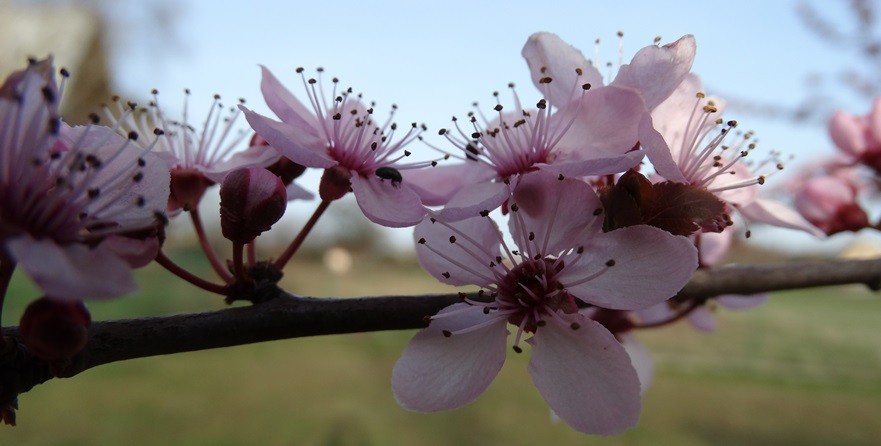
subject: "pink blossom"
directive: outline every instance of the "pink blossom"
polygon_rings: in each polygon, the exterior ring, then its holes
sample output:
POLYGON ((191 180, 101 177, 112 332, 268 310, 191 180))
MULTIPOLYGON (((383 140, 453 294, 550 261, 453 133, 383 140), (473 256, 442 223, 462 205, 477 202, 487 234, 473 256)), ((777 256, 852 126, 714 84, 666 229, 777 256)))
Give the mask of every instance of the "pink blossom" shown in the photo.
POLYGON ((118 252, 119 244, 104 243, 116 236, 155 227, 164 221, 163 209, 168 198, 169 173, 163 162, 134 143, 141 136, 134 132, 124 138, 109 128, 94 125, 71 128, 58 119, 57 104, 63 90, 58 88, 51 59, 31 63, 27 69, 12 74, 0 88, 0 160, 0 240, 3 256, 23 269, 46 295, 59 299, 102 298, 115 297, 135 289, 127 260, 144 255, 151 243, 128 245, 128 256, 118 252))
POLYGON ((872 109, 868 115, 862 116, 854 116, 842 111, 838 111, 831 117, 828 125, 831 138, 839 149, 854 160, 872 168, 877 172, 881 172, 881 98, 876 98, 873 103, 872 109))
POLYGON ((412 180, 426 205, 445 205, 440 217, 450 221, 471 217, 501 205, 510 195, 509 183, 516 184, 519 176, 537 170, 572 176, 604 175, 622 172, 638 164, 644 153, 633 150, 638 140, 638 127, 642 114, 668 95, 691 67, 695 43, 689 36, 664 47, 649 46, 637 53, 631 64, 621 66, 615 81, 604 87, 602 77, 593 65, 576 49, 551 33, 536 33, 529 38, 522 51, 531 72, 533 81, 543 96, 534 109, 524 108, 515 91, 512 111, 498 102, 494 109, 497 114, 493 119, 483 118, 482 114, 471 115, 470 123, 462 125, 454 118, 455 129, 439 131, 461 151, 462 164, 439 166, 421 173, 412 180))
POLYGON ((611 309, 633 309, 646 307, 672 296, 687 282, 697 265, 695 248, 688 240, 651 227, 636 226, 603 233, 599 199, 586 183, 541 172, 522 177, 511 198, 509 227, 518 249, 510 249, 489 217, 475 217, 451 223, 431 218, 415 227, 418 259, 423 267, 442 282, 457 285, 478 285, 483 289, 477 298, 447 307, 433 317, 428 327, 415 336, 393 369, 392 387, 399 404, 411 410, 430 412, 457 408, 471 402, 485 390, 504 364, 508 322, 515 327, 514 350, 520 353, 523 334, 533 334, 526 341, 533 349, 529 370, 536 386, 555 413, 578 431, 597 434, 613 434, 634 425, 638 419, 640 383, 625 349, 605 327, 578 312, 579 302, 611 309))
MULTIPOLYGON (((301 74, 312 112, 289 92, 264 66, 261 89, 266 103, 281 121, 268 118, 241 106, 249 123, 259 135, 285 156, 303 166, 335 170, 333 177, 345 184, 344 193, 350 188, 363 212, 371 221, 385 226, 398 227, 412 226, 419 222, 425 214, 420 198, 402 174, 402 170, 427 166, 427 163, 405 165, 398 162, 410 153, 403 148, 418 136, 421 129, 414 123, 401 139, 393 139, 398 128, 390 119, 385 124, 378 124, 373 117, 373 107, 367 108, 350 90, 338 91, 338 79, 333 79, 333 90, 328 101, 322 80, 306 79, 302 69, 296 70, 301 74)), ((332 198, 321 196, 325 200, 335 199, 337 194, 332 198)))
POLYGON ((777 201, 759 197, 757 186, 764 184, 768 176, 784 168, 773 156, 757 163, 750 162, 757 146, 752 132, 739 132, 736 120, 725 121, 720 117, 725 103, 719 98, 707 97, 701 90, 700 78, 690 73, 670 96, 640 123, 640 143, 656 171, 663 179, 688 184, 708 190, 752 222, 757 222, 804 231, 819 236, 823 234, 787 205, 777 201))
MULTIPOLYGON (((200 128, 194 126, 189 117, 189 89, 186 93, 181 121, 168 116, 160 105, 158 91, 153 90, 153 99, 147 107, 138 108, 138 114, 129 111, 137 106, 132 103, 124 103, 115 97, 115 112, 105 107, 105 114, 116 127, 120 134, 125 135, 132 131, 142 134, 159 133, 154 151, 166 161, 171 171, 171 193, 168 211, 186 210, 198 205, 206 189, 219 182, 231 171, 252 166, 265 167, 279 159, 280 155, 268 145, 258 144, 250 145, 244 150, 238 150, 248 135, 243 131, 235 131, 235 124, 240 112, 236 107, 225 111, 219 95, 215 95, 213 104, 200 128)), ((298 187, 295 198, 311 198, 311 194, 298 187)))

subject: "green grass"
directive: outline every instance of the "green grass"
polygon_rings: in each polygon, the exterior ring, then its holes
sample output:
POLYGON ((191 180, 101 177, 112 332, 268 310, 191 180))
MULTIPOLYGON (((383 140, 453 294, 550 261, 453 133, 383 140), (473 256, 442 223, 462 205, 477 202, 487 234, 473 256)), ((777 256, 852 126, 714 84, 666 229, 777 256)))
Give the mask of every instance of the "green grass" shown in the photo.
MULTIPOLYGON (((508 363, 485 395, 463 410, 436 414, 414 414, 397 407, 388 386, 392 366, 413 332, 387 332, 290 340, 211 351, 135 360, 99 367, 71 379, 54 380, 20 397, 19 427, 0 427, 0 445, 157 444, 227 445, 246 444, 361 445, 581 444, 626 445, 637 444, 670 445, 845 445, 876 444, 881 436, 881 351, 881 298, 850 286, 775 294, 765 306, 749 312, 718 311, 719 328, 714 334, 701 334, 685 325, 638 333, 654 354, 657 376, 645 397, 641 424, 620 437, 592 438, 574 432, 564 424, 551 424, 547 407, 531 383, 526 367, 529 355, 509 355, 508 363)), ((295 263, 286 274, 284 288, 306 295, 366 295, 438 292, 446 289, 411 265, 360 261, 349 275, 334 278, 317 264, 295 263)), ((223 307, 219 298, 197 292, 154 268, 138 272, 144 291, 124 299, 89 304, 96 319, 163 314, 223 307)), ((17 277, 3 319, 8 326, 36 292, 17 277)), ((180 254, 181 263, 193 264, 197 259, 180 254)))

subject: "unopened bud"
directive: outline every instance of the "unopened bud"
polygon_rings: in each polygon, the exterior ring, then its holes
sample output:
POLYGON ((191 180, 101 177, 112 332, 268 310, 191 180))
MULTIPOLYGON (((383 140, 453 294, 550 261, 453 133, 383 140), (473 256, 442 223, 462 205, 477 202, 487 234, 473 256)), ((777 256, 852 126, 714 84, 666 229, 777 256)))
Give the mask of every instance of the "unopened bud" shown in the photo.
POLYGON ((21 319, 19 329, 23 342, 35 356, 50 362, 65 362, 84 349, 88 342, 88 331, 91 320, 89 312, 81 301, 70 301, 43 297, 29 304, 21 319))
POLYGON ((287 201, 287 196, 284 184, 276 175, 263 168, 251 167, 233 171, 226 175, 221 185, 220 192, 221 201, 220 205, 221 227, 223 236, 233 242, 246 243, 251 241, 263 232, 269 230, 273 224, 279 220, 284 213, 287 201))

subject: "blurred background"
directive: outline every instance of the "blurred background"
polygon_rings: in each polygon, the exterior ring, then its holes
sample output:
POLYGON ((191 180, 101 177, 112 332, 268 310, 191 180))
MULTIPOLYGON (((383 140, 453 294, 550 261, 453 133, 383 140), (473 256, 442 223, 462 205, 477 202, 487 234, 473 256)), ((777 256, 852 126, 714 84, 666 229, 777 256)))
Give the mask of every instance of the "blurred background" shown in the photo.
MULTIPOLYGON (((0 1, 0 77, 23 66, 27 57, 52 55, 73 73, 64 98, 64 118, 79 122, 115 94, 145 104, 156 87, 166 112, 174 117, 183 110, 183 88, 191 88, 190 115, 197 124, 206 115, 215 92, 231 103, 241 96, 257 111, 268 112, 259 93, 259 63, 267 66, 297 95, 302 91, 294 67, 322 67, 376 102, 379 117, 397 103, 399 122, 426 122, 430 141, 453 115, 465 115, 474 101, 492 105, 492 92, 514 81, 526 103, 537 97, 519 50, 533 31, 553 31, 597 60, 617 64, 620 43, 625 61, 659 35, 665 43, 689 33, 697 36, 698 52, 693 71, 701 76, 708 92, 729 99, 728 117, 757 132, 762 146, 796 156, 787 170, 832 153, 825 120, 836 108, 863 115, 881 89, 881 36, 877 1, 745 1, 729 4, 684 1, 626 3, 571 1, 553 3, 447 1, 430 5, 401 1, 337 3, 264 1, 0 1)), ((645 397, 641 425, 618 438, 590 438, 550 421, 548 410, 526 375, 527 355, 511 355, 500 377, 476 403, 456 412, 428 415, 408 413, 396 405, 389 389, 390 369, 413 332, 390 332, 291 340, 213 351, 138 360, 100 367, 69 380, 54 380, 22 396, 17 428, 0 427, 0 444, 306 444, 310 445, 583 444, 876 444, 881 435, 881 338, 877 337, 881 300, 856 286, 774 294, 768 304, 750 312, 718 311, 719 330, 706 335, 684 325, 638 334, 656 359, 656 377, 645 397)), ((451 291, 420 270, 412 257, 410 230, 385 230, 369 224, 351 200, 334 205, 286 272, 282 286, 293 293, 310 296, 350 296, 451 291)), ((89 303, 94 319, 137 317, 223 308, 220 298, 200 293, 157 268, 139 270, 140 293, 116 301, 89 303)), ((878 238, 869 234, 838 235, 824 242, 792 232, 753 230, 754 237, 731 253, 730 261, 768 261, 796 256, 877 254, 878 238)), ((316 202, 297 203, 261 246, 267 256, 276 255, 311 212, 316 202)), ((207 275, 210 271, 185 224, 170 231, 175 260, 207 275)), ((17 276, 7 299, 3 323, 12 326, 37 293, 24 277, 17 276)), ((318 175, 306 174, 303 184, 314 188, 318 175)))

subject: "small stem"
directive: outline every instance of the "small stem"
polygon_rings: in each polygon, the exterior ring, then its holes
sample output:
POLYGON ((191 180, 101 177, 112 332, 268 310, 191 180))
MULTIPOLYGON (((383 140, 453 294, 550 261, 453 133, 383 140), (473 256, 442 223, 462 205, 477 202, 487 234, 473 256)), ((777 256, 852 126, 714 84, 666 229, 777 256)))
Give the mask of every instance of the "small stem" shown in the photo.
MULTIPOLYGON (((2 315, 6 294, 14 271, 16 266, 16 262, 10 259, 0 251, 0 326, 2 326, 2 315)), ((3 344, 2 338, 0 338, 0 348, 3 344)))
POLYGON ((199 213, 197 208, 193 207, 189 212, 202 249, 215 272, 227 283, 231 283, 235 280, 232 275, 219 260, 204 230, 199 213))
POLYGON ((233 242, 233 266, 234 274, 238 282, 247 282, 248 280, 245 273, 244 263, 244 244, 239 242, 233 242))
POLYGON ((228 291, 227 286, 213 283, 199 277, 188 271, 175 263, 160 250, 155 260, 158 263, 170 272, 188 282, 202 289, 216 294, 227 295, 228 291))
POLYGON ((323 200, 318 206, 310 218, 295 238, 279 258, 275 262, 275 267, 281 270, 298 250, 307 236, 321 216, 331 203, 332 202, 323 200))
POLYGON ((252 266, 257 263, 256 258, 256 238, 246 245, 247 248, 248 264, 252 266))

